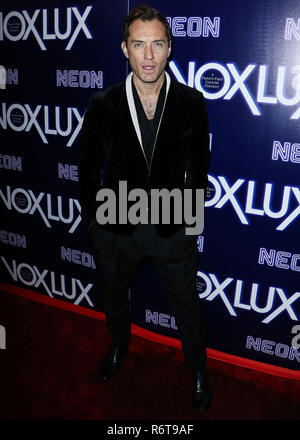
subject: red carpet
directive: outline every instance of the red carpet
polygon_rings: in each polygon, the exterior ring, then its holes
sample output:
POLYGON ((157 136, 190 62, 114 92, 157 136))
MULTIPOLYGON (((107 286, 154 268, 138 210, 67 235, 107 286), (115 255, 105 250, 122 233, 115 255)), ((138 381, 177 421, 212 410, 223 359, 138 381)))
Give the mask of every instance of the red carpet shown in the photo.
POLYGON ((129 355, 125 358, 121 369, 113 380, 105 384, 100 383, 97 378, 100 363, 109 346, 109 339, 104 323, 96 319, 35 302, 6 292, 0 292, 0 324, 6 328, 6 349, 0 350, 1 362, 1 391, 0 420, 162 420, 195 420, 300 420, 300 381, 278 377, 209 359, 208 364, 214 391, 214 399, 210 410, 202 414, 195 412, 191 404, 190 372, 183 361, 182 352, 175 348, 148 341, 136 336, 132 337, 129 355))

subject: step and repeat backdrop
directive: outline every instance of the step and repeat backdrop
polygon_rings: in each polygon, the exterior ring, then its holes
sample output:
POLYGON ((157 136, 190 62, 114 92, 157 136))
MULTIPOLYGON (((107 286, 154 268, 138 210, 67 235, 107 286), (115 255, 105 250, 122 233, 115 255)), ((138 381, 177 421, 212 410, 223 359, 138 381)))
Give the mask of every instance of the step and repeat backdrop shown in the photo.
MULTIPOLYGON (((173 33, 173 53, 167 69, 173 78, 201 91, 205 95, 210 124, 211 162, 206 204, 204 234, 198 237, 199 264, 197 288, 205 308, 208 346, 219 351, 276 366, 299 371, 300 359, 300 112, 300 6, 298 0, 233 0, 208 2, 173 0, 158 0, 148 2, 168 18, 173 33)), ((102 311, 101 284, 96 279, 95 266, 86 231, 81 221, 78 185, 78 144, 81 125, 91 94, 125 78, 130 69, 120 49, 122 20, 130 9, 140 3, 129 0, 108 1, 64 0, 57 2, 38 0, 1 2, 0 11, 0 124, 1 136, 0 159, 0 238, 1 244, 0 281, 90 309, 102 311)), ((177 326, 159 279, 150 267, 146 266, 138 273, 131 290, 133 323, 160 334, 178 338, 177 326)))

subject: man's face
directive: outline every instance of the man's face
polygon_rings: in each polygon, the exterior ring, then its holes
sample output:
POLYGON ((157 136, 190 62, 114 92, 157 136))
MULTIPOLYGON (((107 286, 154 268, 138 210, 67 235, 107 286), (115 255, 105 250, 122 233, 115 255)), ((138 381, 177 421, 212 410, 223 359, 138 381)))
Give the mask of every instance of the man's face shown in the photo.
POLYGON ((130 26, 127 44, 123 41, 121 46, 125 55, 129 60, 133 73, 138 79, 144 83, 153 83, 157 81, 164 69, 171 51, 171 47, 169 46, 164 25, 160 21, 156 19, 146 22, 139 19, 133 22, 130 26))

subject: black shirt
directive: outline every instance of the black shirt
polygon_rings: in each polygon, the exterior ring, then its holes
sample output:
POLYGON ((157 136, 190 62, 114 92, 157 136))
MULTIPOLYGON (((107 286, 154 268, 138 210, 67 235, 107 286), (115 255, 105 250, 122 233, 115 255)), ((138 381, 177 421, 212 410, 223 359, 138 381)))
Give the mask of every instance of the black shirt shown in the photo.
POLYGON ((143 148, 145 153, 148 164, 150 166, 154 145, 156 135, 164 103, 166 92, 166 81, 165 79, 160 91, 155 112, 154 118, 150 120, 147 117, 144 110, 132 78, 132 85, 133 93, 137 115, 141 133, 142 141, 143 148))

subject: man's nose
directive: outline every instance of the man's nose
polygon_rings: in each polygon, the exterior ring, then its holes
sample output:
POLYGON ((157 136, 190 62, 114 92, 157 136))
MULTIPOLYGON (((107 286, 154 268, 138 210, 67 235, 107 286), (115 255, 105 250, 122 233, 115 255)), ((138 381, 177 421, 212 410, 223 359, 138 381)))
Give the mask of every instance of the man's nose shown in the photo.
POLYGON ((144 55, 146 59, 152 59, 154 55, 153 54, 153 50, 151 45, 145 47, 145 51, 144 55))

